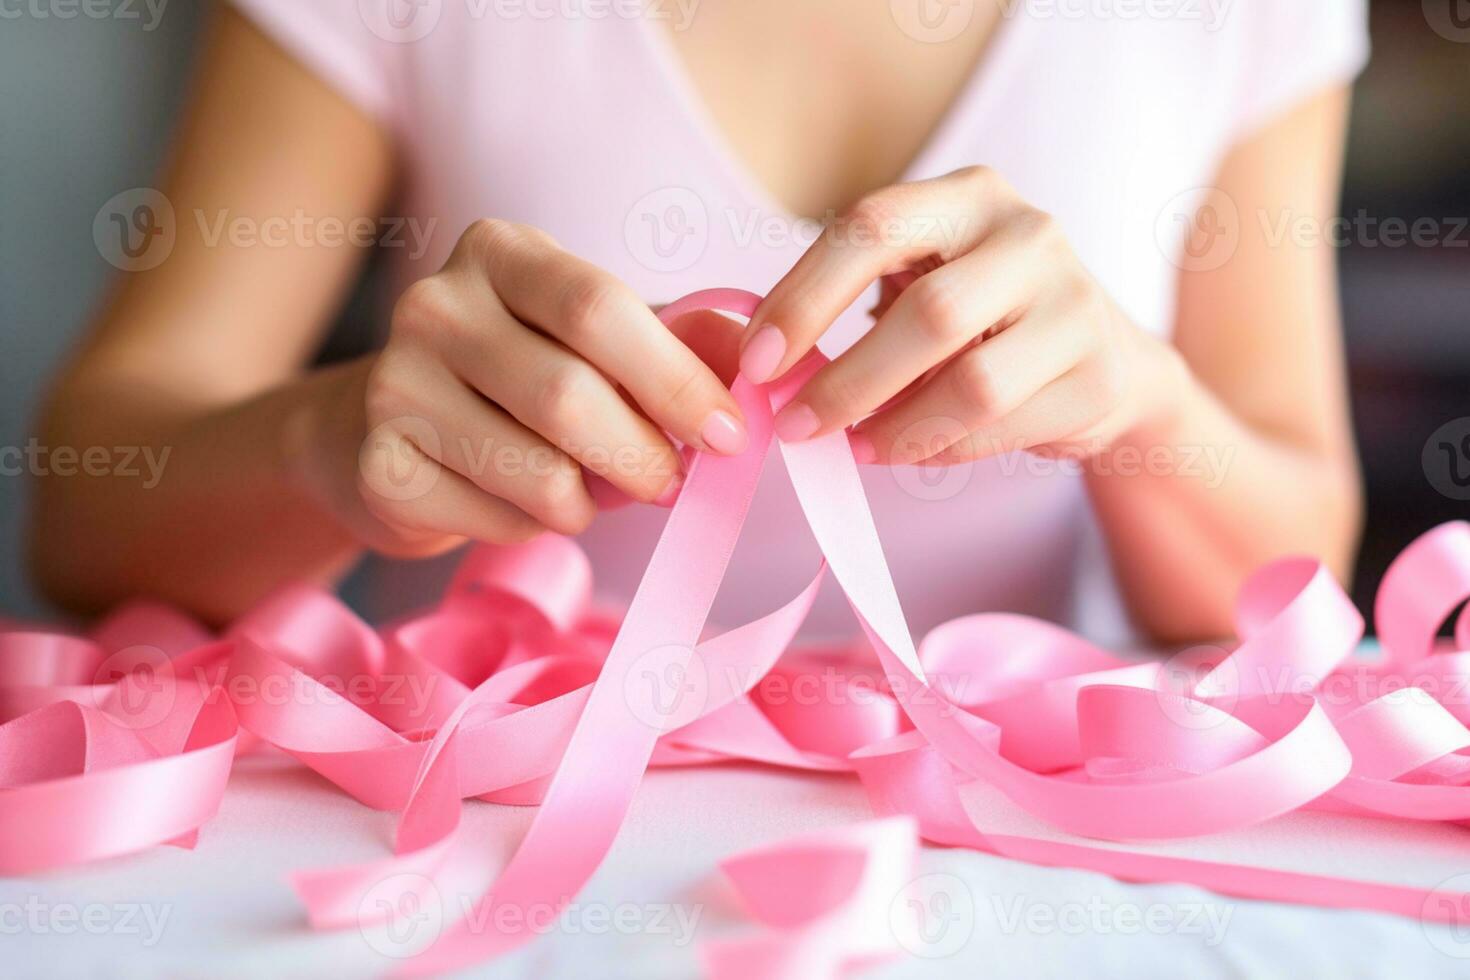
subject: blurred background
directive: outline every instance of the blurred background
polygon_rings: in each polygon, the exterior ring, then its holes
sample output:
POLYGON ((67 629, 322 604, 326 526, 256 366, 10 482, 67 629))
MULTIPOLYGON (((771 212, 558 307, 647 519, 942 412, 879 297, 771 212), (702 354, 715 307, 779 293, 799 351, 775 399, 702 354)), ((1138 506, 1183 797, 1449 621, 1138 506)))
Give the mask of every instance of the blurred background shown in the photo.
MULTIPOLYGON (((1386 563, 1416 535, 1443 520, 1470 516, 1470 123, 1470 3, 1465 0, 1374 0, 1372 15, 1374 58, 1358 88, 1342 213, 1352 224, 1342 253, 1343 291, 1356 419, 1369 495, 1368 525, 1355 586, 1359 606, 1367 610, 1386 563), (1398 233, 1396 223, 1422 233, 1398 233)), ((0 448, 25 446, 36 400, 54 365, 80 332, 114 270, 96 251, 92 230, 99 207, 120 191, 151 184, 187 87, 191 54, 210 2, 130 3, 138 18, 28 17, 23 4, 8 4, 0 22, 0 194, 0 448)), ((49 615, 26 581, 22 563, 25 478, 0 475, 0 616, 37 617, 49 615)), ((346 320, 372 315, 371 268, 346 320)))

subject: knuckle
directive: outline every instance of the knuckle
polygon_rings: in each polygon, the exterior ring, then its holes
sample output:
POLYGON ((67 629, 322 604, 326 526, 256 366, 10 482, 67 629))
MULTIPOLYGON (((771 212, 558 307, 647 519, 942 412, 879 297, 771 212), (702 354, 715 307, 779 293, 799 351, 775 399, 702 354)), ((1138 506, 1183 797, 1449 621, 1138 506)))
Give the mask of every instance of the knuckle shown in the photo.
POLYGON ((1062 291, 1061 300, 1062 307, 1077 324, 1083 348, 1090 351, 1095 350, 1104 345, 1112 322, 1106 299, 1101 292, 1088 277, 1080 277, 1060 287, 1062 291))
POLYGON ((590 525, 594 512, 579 473, 569 465, 557 466, 551 473, 542 478, 538 489, 540 503, 548 518, 548 524, 562 533, 571 534, 581 533, 590 525))
POLYGON ((1128 368, 1122 355, 1118 351, 1108 350, 1101 353, 1097 358, 1096 378, 1097 398, 1104 412, 1110 412, 1122 404, 1129 395, 1131 384, 1128 368))
POLYGON ((981 420, 991 420, 1004 414, 1005 404, 1003 391, 987 358, 977 350, 957 360, 953 378, 959 397, 972 408, 981 420))
POLYGON ((1092 326, 1099 330, 1107 325, 1109 320, 1109 313, 1106 295, 1093 277, 1085 272, 1080 273, 1070 278, 1064 288, 1064 296, 1085 315, 1092 326))
POLYGON ((981 164, 973 164, 954 171, 954 176, 967 182, 978 185, 982 185, 994 182, 998 178, 998 174, 991 167, 981 164))
POLYGON ((578 424, 589 403, 591 389, 596 378, 592 368, 581 361, 565 361, 544 373, 536 393, 535 413, 541 432, 562 435, 579 428, 578 424))
POLYGON ((628 301, 620 284, 605 275, 587 273, 574 276, 565 286, 560 305, 560 323, 563 339, 574 346, 578 341, 605 327, 611 318, 626 307, 628 301))
POLYGON ((495 218, 480 218, 471 224, 461 238, 455 256, 476 271, 476 275, 487 276, 494 281, 506 269, 509 256, 528 253, 549 252, 556 248, 554 240, 544 232, 534 227, 495 218))
POLYGON ((396 303, 391 320, 391 332, 400 335, 420 335, 431 334, 453 319, 455 309, 452 289, 447 281, 438 274, 417 280, 405 289, 396 303))
MULTIPOLYGON (((902 216, 901 207, 894 194, 886 192, 879 192, 863 196, 849 209, 845 217, 845 222, 854 229, 870 234, 876 234, 902 216)), ((860 241, 865 239, 855 238, 860 241)))
POLYGON ((399 436, 382 443, 379 451, 362 460, 356 484, 359 501, 368 513, 379 522, 393 527, 417 529, 413 521, 414 501, 382 493, 381 489, 392 477, 390 460, 403 457, 415 451, 409 442, 399 436))
POLYGON ((1059 244, 1065 240, 1060 224, 1053 214, 1048 212, 1029 207, 1022 210, 1013 220, 1018 231, 1024 241, 1034 246, 1046 247, 1059 244))
POLYGON ((408 382, 406 369, 400 365, 398 356, 390 351, 381 354, 369 373, 363 393, 363 406, 370 427, 399 415, 410 406, 414 387, 408 382))
POLYGON ((466 229, 461 238, 472 254, 481 258, 493 255, 515 244, 522 237, 522 229, 516 224, 496 218, 479 218, 472 222, 466 229))
POLYGON ((961 303, 954 288, 941 279, 931 275, 921 279, 909 289, 918 327, 928 340, 941 344, 950 344, 964 337, 966 332, 965 318, 961 303))
POLYGON ((1011 186, 1001 173, 992 167, 985 165, 971 165, 956 171, 956 176, 973 186, 980 193, 992 196, 1009 196, 1013 193, 1011 186))

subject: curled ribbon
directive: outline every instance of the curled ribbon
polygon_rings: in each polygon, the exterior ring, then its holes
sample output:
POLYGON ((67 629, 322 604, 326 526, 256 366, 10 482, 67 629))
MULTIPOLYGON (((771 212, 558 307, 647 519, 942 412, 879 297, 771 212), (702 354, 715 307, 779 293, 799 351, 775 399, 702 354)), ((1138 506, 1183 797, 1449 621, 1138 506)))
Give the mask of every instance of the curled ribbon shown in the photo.
MULTIPOLYGON (((275 594, 217 638, 181 614, 153 603, 125 606, 85 637, 23 629, 0 633, 0 872, 19 874, 109 857, 166 842, 188 847, 218 807, 235 755, 267 744, 289 754, 370 808, 401 812, 393 856, 365 865, 297 872, 292 881, 315 928, 363 925, 366 908, 385 916, 422 888, 473 889, 481 898, 401 970, 413 975, 461 967, 507 952, 538 935, 528 908, 563 909, 598 866, 618 833, 645 769, 739 759, 812 771, 855 771, 883 819, 816 840, 798 839, 728 861, 725 869, 765 933, 706 945, 706 963, 714 975, 830 976, 893 951, 869 929, 912 867, 914 835, 1036 862, 1089 867, 1131 879, 1185 880, 1237 895, 1452 918, 1417 889, 1113 850, 984 831, 965 810, 966 787, 989 786, 1061 832, 1101 841, 1158 841, 1237 831, 1304 808, 1410 820, 1470 820, 1470 703, 1447 695, 1470 681, 1470 614, 1461 614, 1450 649, 1435 642, 1439 627, 1470 594, 1470 523, 1445 524, 1412 543, 1385 575, 1376 610, 1384 654, 1372 663, 1355 657, 1364 621, 1320 563, 1295 558, 1266 566, 1241 591, 1234 650, 1203 650, 1166 663, 1123 660, 1049 623, 998 613, 942 624, 915 647, 900 606, 844 433, 779 448, 825 562, 802 592, 766 616, 712 637, 705 625, 772 443, 771 417, 823 361, 813 354, 773 387, 733 386, 752 438, 742 457, 697 456, 633 600, 620 617, 591 608, 591 568, 574 542, 548 535, 520 547, 471 550, 436 609, 374 630, 325 592, 299 585, 275 594), (788 651, 828 569, 845 592, 872 651, 788 651), (463 798, 539 807, 529 831, 504 869, 457 830, 463 798), (791 698, 800 684, 825 686, 829 697, 791 698)), ((730 289, 690 295, 660 312, 666 322, 699 308, 750 316, 759 297, 730 289)))

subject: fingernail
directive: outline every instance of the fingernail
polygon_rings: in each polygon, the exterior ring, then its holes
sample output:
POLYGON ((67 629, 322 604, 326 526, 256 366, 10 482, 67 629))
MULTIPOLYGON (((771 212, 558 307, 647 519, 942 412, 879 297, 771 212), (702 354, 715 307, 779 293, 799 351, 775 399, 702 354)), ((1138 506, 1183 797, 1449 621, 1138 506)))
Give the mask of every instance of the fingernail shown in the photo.
POLYGON ((787 342, 780 330, 773 326, 763 326, 753 337, 747 345, 740 358, 740 372, 753 383, 761 384, 770 380, 775 374, 787 350, 787 342))
POLYGON ((804 403, 794 402, 785 407, 774 419, 774 430, 779 439, 786 442, 800 442, 815 434, 820 427, 820 421, 814 411, 804 403))
POLYGON ((743 425, 730 414, 722 410, 716 410, 708 417, 700 432, 702 441, 711 449, 720 454, 732 456, 742 454, 748 446, 748 435, 743 425))
POLYGON ((659 507, 668 508, 673 506, 685 482, 685 478, 683 472, 676 472, 658 498, 655 499, 654 504, 659 507))
POLYGON ((872 440, 866 433, 858 432, 852 432, 849 436, 849 444, 855 460, 860 465, 866 465, 874 463, 877 458, 876 448, 872 440))

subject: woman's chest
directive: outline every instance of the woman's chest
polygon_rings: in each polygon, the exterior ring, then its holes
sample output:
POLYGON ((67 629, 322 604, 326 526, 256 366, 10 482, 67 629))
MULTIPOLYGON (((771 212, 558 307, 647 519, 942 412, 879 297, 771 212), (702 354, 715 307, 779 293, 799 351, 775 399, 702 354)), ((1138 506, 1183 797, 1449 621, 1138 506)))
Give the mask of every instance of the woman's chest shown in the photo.
POLYGON ((795 214, 819 217, 846 207, 864 193, 898 180, 921 151, 983 59, 1000 21, 1001 5, 994 0, 965 4, 886 2, 855 3, 850 0, 703 0, 687 22, 664 20, 658 25, 671 50, 675 76, 680 75, 733 152, 773 199, 795 214))
MULTIPOLYGON (((823 21, 777 31, 758 57, 741 54, 762 41, 744 18, 724 26, 722 43, 694 37, 702 18, 728 16, 714 0, 703 0, 680 38, 678 24, 629 18, 465 23, 440 28, 445 44, 407 64, 405 214, 438 224, 429 249, 398 268, 401 283, 439 267, 462 229, 478 217, 496 217, 542 227, 571 250, 623 278, 651 302, 666 302, 694 289, 723 284, 765 292, 793 264, 820 229, 795 214, 825 215, 871 187, 981 163, 997 168, 1034 204, 1057 215, 1084 261, 1141 324, 1167 330, 1178 271, 1170 262, 1171 202, 1211 181, 1227 136, 1222 100, 1230 93, 1216 47, 1152 25, 1009 20, 996 25, 982 55, 957 56, 943 41, 923 45, 945 63, 937 81, 901 81, 923 62, 877 41, 883 21, 870 22, 873 39, 801 44, 823 21), (845 71, 843 64, 886 60, 884 72, 845 71), (803 65, 803 49, 825 60, 803 65)), ((867 323, 859 312, 822 345, 840 351, 867 323)), ((904 4, 870 3, 883 16, 904 4)))

